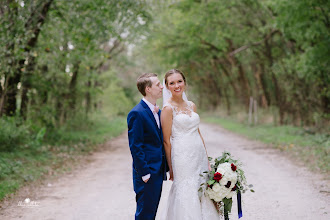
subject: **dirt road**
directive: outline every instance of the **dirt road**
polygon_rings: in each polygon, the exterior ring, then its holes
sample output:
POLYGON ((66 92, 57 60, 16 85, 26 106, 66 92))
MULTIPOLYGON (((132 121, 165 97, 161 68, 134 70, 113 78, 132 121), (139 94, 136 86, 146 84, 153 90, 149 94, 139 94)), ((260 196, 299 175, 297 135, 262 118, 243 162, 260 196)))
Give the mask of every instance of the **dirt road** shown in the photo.
MULTIPOLYGON (((134 219, 135 205, 134 193, 132 188, 131 165, 131 158, 128 146, 126 131, 123 135, 107 143, 107 150, 98 152, 91 156, 92 161, 71 173, 52 181, 45 181, 44 185, 33 190, 26 190, 25 194, 21 192, 18 197, 10 201, 0 212, 0 219, 5 220, 19 219, 36 220, 85 220, 134 219), (26 198, 30 198, 30 206, 17 206, 20 201, 23 205, 26 198)), ((206 142, 209 155, 213 157, 218 156, 225 150, 230 151, 236 158, 240 158, 244 165, 248 182, 254 185, 255 194, 250 192, 243 194, 243 220, 270 219, 288 220, 303 219, 313 220, 330 219, 330 194, 329 181, 320 176, 313 173, 291 161, 283 153, 257 142, 249 140, 214 125, 202 124, 200 128, 206 142)), ((165 205, 171 182, 167 180, 164 184, 162 197, 157 218, 161 215, 165 205)), ((231 219, 237 219, 236 199, 234 201, 231 219)))

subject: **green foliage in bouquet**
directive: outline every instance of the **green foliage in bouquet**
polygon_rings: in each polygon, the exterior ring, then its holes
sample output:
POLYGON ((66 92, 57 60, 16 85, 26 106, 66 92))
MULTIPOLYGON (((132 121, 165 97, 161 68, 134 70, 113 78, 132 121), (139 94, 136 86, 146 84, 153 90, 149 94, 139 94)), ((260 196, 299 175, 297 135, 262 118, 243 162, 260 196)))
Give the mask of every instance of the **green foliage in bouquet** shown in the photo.
POLYGON ((226 219, 229 219, 228 213, 230 213, 232 208, 232 198, 228 199, 229 198, 225 198, 222 200, 223 204, 223 211, 222 209, 220 213, 222 212, 226 219))

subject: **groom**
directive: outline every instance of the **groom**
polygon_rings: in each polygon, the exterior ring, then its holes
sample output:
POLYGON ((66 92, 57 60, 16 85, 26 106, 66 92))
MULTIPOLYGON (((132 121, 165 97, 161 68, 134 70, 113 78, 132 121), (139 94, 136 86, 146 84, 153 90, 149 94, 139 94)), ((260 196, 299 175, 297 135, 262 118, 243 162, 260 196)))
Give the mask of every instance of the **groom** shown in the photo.
POLYGON ((146 73, 137 78, 137 88, 143 96, 143 98, 129 113, 127 118, 129 145, 133 161, 133 182, 137 205, 135 216, 135 220, 151 220, 155 218, 159 202, 161 195, 163 180, 166 180, 166 174, 167 168, 164 148, 163 145, 163 136, 160 121, 160 112, 156 104, 157 99, 161 98, 163 87, 155 73, 146 73))

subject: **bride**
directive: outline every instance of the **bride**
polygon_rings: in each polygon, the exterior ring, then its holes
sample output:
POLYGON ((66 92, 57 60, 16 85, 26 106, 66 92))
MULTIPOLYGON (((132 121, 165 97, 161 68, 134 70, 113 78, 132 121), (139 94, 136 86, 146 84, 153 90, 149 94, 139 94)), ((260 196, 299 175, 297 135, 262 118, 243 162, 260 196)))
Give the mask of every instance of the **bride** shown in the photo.
POLYGON ((211 200, 202 193, 197 192, 201 183, 205 182, 204 178, 199 175, 204 172, 211 169, 208 161, 208 157, 204 141, 200 132, 199 127, 200 118, 196 111, 196 107, 194 103, 187 100, 184 92, 186 85, 186 79, 184 75, 180 70, 172 69, 166 73, 164 81, 165 82, 164 91, 164 104, 161 116, 161 121, 163 133, 165 150, 166 156, 170 170, 170 179, 173 183, 170 191, 164 218, 170 220, 181 220, 185 219, 194 220, 219 219, 218 213, 211 200), (168 92, 168 98, 165 97, 168 92))

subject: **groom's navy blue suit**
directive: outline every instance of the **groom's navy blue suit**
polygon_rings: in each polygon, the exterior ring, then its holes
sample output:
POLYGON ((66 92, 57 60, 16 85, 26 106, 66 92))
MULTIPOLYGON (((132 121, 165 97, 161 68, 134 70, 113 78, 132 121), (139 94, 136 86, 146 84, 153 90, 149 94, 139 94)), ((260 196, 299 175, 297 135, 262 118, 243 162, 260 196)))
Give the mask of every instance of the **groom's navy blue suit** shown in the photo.
MULTIPOLYGON (((137 207, 134 219, 143 220, 155 219, 156 214, 161 194, 163 180, 166 180, 166 171, 168 170, 166 162, 165 153, 163 145, 163 135, 160 127, 159 129, 153 114, 147 104, 142 99, 141 102, 132 109, 128 115, 127 119, 128 129, 129 145, 133 160, 133 183, 136 196, 137 207), (142 179, 142 177, 148 174, 152 175, 146 184, 142 179)), ((158 113, 160 119, 160 110, 158 113)))

